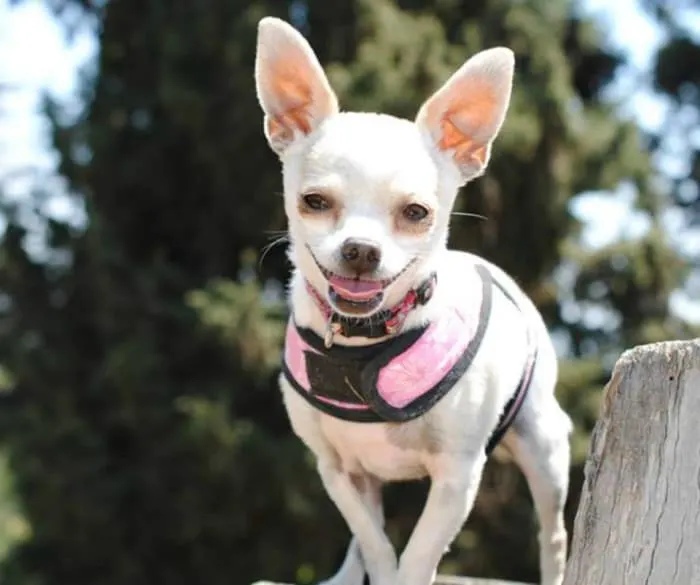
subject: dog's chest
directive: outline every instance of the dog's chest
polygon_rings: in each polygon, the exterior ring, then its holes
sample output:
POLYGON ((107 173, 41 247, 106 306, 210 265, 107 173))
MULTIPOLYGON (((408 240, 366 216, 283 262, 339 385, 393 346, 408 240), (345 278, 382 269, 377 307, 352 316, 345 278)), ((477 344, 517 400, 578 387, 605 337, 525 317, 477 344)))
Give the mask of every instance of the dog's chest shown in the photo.
POLYGON ((315 331, 299 325, 295 317, 288 322, 284 351, 283 374, 294 389, 318 410, 347 421, 367 423, 404 422, 418 418, 427 412, 447 393, 470 366, 483 340, 491 309, 492 281, 487 269, 473 264, 466 264, 463 270, 462 283, 469 292, 468 303, 460 296, 442 302, 433 312, 432 318, 422 326, 417 326, 379 343, 358 347, 335 345, 328 347, 315 331))
POLYGON ((422 478, 427 474, 424 457, 426 452, 418 448, 422 440, 421 425, 408 423, 401 424, 383 423, 374 423, 368 424, 347 422, 328 415, 321 415, 320 430, 341 461, 342 468, 350 473, 368 472, 385 481, 393 481, 422 478))

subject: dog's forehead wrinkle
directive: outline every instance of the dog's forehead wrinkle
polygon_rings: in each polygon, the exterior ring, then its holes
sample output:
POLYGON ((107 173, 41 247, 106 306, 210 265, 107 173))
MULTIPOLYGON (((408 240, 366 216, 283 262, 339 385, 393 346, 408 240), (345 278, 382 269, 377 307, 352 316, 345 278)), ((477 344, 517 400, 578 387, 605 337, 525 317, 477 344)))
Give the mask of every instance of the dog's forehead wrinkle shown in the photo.
POLYGON ((437 174, 434 163, 417 127, 410 121, 382 114, 352 113, 342 113, 327 120, 319 131, 317 138, 309 147, 306 163, 307 176, 320 176, 326 173, 341 173, 346 181, 357 182, 367 181, 371 183, 381 182, 385 186, 404 189, 426 188, 419 183, 434 184, 437 174), (417 183, 417 187, 406 187, 417 183))
POLYGON ((322 167, 318 168, 310 164, 305 170, 301 185, 301 192, 328 191, 332 193, 336 193, 342 191, 344 182, 341 175, 337 171, 322 167))

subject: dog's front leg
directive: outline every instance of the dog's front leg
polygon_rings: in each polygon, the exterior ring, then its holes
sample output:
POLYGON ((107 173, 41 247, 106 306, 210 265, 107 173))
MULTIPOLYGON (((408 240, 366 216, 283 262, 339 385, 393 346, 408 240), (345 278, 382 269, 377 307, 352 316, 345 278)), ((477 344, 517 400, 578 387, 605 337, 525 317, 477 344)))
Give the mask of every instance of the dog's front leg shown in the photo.
POLYGON ((341 469, 334 460, 318 459, 318 471, 326 491, 337 507, 357 541, 371 585, 395 585, 397 569, 397 563, 395 551, 383 529, 381 517, 358 488, 358 479, 341 469))
POLYGON ((429 585, 434 581, 440 560, 463 525, 473 505, 479 485, 486 458, 484 454, 471 457, 466 462, 462 459, 440 466, 440 471, 431 476, 431 485, 425 507, 401 556, 399 563, 397 585, 429 585))
MULTIPOLYGON (((344 560, 339 570, 331 577, 319 585, 363 585, 366 570, 359 546, 357 538, 353 535, 344 560)), ((351 476, 354 484, 361 493, 366 504, 375 516, 380 525, 384 527, 384 519, 381 482, 376 478, 369 475, 351 476)))

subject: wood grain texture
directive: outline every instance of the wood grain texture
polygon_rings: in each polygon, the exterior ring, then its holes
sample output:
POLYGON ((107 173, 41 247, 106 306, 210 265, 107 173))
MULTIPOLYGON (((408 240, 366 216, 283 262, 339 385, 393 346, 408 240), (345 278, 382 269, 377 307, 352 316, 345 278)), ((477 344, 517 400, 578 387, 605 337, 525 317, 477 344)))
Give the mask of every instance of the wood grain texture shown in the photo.
POLYGON ((606 387, 601 417, 594 431, 585 473, 585 482, 575 522, 571 552, 564 583, 570 585, 700 585, 700 339, 684 342, 671 342, 642 346, 625 352, 616 365, 612 378, 606 387))

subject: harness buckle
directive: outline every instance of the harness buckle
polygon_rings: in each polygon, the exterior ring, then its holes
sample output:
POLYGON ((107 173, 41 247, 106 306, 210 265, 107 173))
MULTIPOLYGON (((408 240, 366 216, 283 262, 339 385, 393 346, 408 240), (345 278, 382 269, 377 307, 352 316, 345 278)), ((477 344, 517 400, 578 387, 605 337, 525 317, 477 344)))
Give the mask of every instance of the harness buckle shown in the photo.
POLYGON ((330 349, 333 344, 334 336, 342 331, 342 325, 336 321, 336 315, 332 314, 327 323, 324 338, 324 345, 326 349, 330 349))

